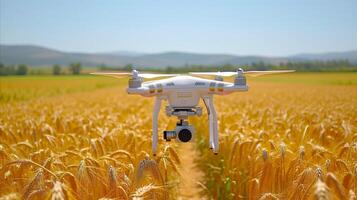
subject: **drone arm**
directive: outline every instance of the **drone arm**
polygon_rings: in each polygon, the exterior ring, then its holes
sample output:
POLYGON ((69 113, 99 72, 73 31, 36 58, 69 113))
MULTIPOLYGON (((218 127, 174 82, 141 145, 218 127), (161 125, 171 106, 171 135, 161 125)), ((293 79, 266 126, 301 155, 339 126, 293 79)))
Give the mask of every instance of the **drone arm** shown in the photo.
POLYGON ((155 100, 154 108, 153 112, 152 125, 152 152, 154 156, 155 156, 157 152, 158 136, 158 117, 161 105, 161 98, 159 97, 158 96, 155 100))
POLYGON ((203 99, 207 109, 209 120, 209 128, 210 136, 209 138, 210 146, 213 150, 214 153, 218 153, 219 148, 218 135, 217 118, 216 113, 213 102, 213 96, 209 96, 207 97, 203 97, 203 99))
POLYGON ((224 91, 228 93, 239 92, 245 92, 249 90, 249 89, 248 85, 244 84, 245 85, 234 84, 230 84, 232 85, 227 85, 229 86, 224 87, 224 91))

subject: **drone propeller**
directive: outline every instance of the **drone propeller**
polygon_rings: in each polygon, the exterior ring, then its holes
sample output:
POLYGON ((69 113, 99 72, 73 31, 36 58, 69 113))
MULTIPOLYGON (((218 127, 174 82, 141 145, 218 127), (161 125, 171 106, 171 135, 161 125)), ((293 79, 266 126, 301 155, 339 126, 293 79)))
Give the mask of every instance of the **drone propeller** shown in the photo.
POLYGON ((118 78, 122 78, 131 76, 135 78, 136 77, 142 77, 140 78, 150 79, 162 77, 166 77, 177 76, 177 74, 162 74, 144 73, 140 73, 136 70, 133 70, 132 73, 124 72, 120 73, 114 72, 99 72, 91 73, 89 74, 97 75, 108 76, 118 78))
POLYGON ((239 71, 233 72, 190 72, 190 74, 195 75, 202 75, 217 76, 228 77, 236 75, 240 73, 242 73, 248 76, 252 76, 253 77, 270 74, 287 73, 295 72, 295 70, 282 70, 264 71, 244 71, 241 69, 237 70, 239 71))
POLYGON ((188 74, 195 75, 201 75, 216 76, 220 76, 227 77, 235 75, 237 75, 237 72, 191 72, 188 74))
POLYGON ((178 76, 178 74, 154 74, 147 73, 143 74, 138 74, 139 77, 150 79, 155 78, 163 77, 167 77, 178 76))
POLYGON ((270 71, 248 71, 244 72, 243 70, 243 73, 253 77, 264 75, 274 74, 289 73, 295 72, 295 70, 272 70, 270 71))

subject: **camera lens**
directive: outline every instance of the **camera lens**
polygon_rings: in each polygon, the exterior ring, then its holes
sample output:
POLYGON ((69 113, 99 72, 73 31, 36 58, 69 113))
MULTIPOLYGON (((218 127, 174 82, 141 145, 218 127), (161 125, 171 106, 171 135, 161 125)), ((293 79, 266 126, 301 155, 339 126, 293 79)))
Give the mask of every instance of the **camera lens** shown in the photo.
POLYGON ((192 134, 190 130, 188 129, 182 129, 178 134, 178 136, 179 140, 183 142, 187 142, 191 140, 192 136, 192 134))

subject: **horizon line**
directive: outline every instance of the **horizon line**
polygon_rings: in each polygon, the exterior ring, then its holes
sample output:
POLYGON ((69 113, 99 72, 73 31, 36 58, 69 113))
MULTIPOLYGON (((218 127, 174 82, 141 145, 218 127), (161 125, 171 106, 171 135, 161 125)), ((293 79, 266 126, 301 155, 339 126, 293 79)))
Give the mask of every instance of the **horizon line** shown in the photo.
MULTIPOLYGON (((348 50, 336 51, 331 50, 322 52, 304 52, 287 55, 273 55, 251 54, 238 54, 223 52, 218 53, 204 52, 197 52, 185 50, 168 50, 156 52, 149 53, 147 52, 136 51, 124 50, 114 50, 102 51, 98 52, 98 51, 93 52, 85 51, 78 51, 62 50, 55 47, 53 47, 31 43, 1 43, 0 41, 0 46, 31 46, 49 49, 49 50, 58 51, 64 53, 69 53, 90 54, 110 54, 115 55, 115 52, 124 52, 136 54, 143 54, 138 56, 147 55, 163 54, 168 53, 184 53, 191 54, 212 55, 224 55, 231 56, 252 57, 270 57, 281 58, 299 56, 305 54, 312 54, 316 55, 320 54, 339 53, 345 53, 350 52, 357 51, 357 48, 348 50)), ((131 56, 134 57, 138 57, 136 56, 131 56)), ((121 54, 116 54, 119 55, 121 54)))

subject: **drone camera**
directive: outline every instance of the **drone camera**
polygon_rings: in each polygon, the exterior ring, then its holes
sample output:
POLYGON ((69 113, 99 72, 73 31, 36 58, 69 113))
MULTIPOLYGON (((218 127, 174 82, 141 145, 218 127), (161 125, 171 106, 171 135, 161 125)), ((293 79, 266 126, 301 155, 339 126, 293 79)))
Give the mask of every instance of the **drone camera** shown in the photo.
POLYGON ((181 142, 188 142, 192 139, 193 135, 193 130, 192 132, 191 127, 182 127, 181 130, 180 130, 177 132, 178 138, 181 142))
POLYGON ((188 122, 184 121, 179 122, 181 123, 177 123, 176 129, 172 131, 164 131, 163 134, 165 140, 167 141, 171 141, 171 139, 175 139, 177 138, 182 142, 188 142, 192 140, 194 135, 194 128, 190 125, 188 125, 188 122))

